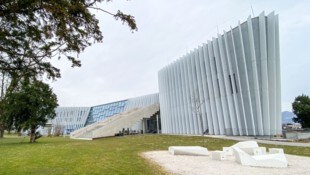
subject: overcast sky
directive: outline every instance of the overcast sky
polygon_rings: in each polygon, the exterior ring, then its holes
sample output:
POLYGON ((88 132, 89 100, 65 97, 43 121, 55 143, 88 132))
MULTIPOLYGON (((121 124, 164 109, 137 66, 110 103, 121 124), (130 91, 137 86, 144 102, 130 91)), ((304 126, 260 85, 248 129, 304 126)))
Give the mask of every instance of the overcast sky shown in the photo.
POLYGON ((96 44, 86 49, 79 57, 82 62, 82 68, 72 68, 67 60, 57 61, 56 65, 61 69, 62 78, 50 83, 58 97, 60 106, 91 106, 158 92, 158 83, 157 74, 160 69, 169 63, 216 36, 218 30, 221 35, 223 30, 229 30, 229 26, 235 27, 240 19, 241 23, 246 20, 248 16, 253 14, 251 8, 251 3, 255 17, 263 11, 267 14, 273 11, 280 16, 280 47, 282 94, 282 110, 291 110, 291 104, 296 96, 303 94, 310 95, 310 0, 280 0, 227 0, 133 0, 129 1, 119 0, 109 3, 102 3, 99 7, 115 13, 118 9, 135 17, 138 27, 138 32, 131 33, 128 27, 105 13, 94 11, 100 22, 100 26, 104 36, 103 43, 96 44))

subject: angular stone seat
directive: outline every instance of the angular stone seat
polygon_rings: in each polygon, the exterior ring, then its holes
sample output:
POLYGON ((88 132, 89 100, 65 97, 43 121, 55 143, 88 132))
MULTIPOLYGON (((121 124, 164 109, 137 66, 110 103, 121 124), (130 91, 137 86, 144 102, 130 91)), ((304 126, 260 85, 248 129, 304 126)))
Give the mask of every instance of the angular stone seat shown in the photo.
POLYGON ((225 160, 226 159, 226 155, 224 151, 213 151, 211 155, 213 161, 214 160, 225 160))
POLYGON ((186 155, 203 156, 208 156, 209 154, 208 149, 200 146, 170 146, 169 149, 168 148, 170 154, 175 155, 186 155))
POLYGON ((229 147, 223 147, 223 150, 226 156, 232 156, 233 154, 233 147, 237 147, 248 153, 248 154, 255 155, 265 154, 266 152, 266 148, 260 148, 257 143, 256 141, 242 141, 244 142, 239 142, 229 147))
POLYGON ((255 141, 242 141, 244 142, 239 142, 231 146, 231 147, 246 148, 258 148, 259 147, 257 142, 255 141))
POLYGON ((284 150, 281 148, 269 148, 269 154, 275 154, 280 153, 284 153, 284 150))
POLYGON ((252 148, 241 148, 241 149, 250 155, 265 155, 266 153, 266 147, 254 147, 252 148))
POLYGON ((284 153, 269 154, 263 155, 256 155, 252 156, 248 154, 240 148, 236 147, 233 147, 235 157, 237 162, 241 164, 242 165, 260 167, 273 167, 278 168, 283 167, 287 167, 287 163, 288 164, 285 156, 284 153))

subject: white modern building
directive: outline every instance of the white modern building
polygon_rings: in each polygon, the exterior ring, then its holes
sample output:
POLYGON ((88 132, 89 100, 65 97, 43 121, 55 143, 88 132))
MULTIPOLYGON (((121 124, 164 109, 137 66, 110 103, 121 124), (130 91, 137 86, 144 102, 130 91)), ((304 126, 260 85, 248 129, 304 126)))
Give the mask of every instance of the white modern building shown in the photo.
POLYGON ((231 135, 252 135, 257 136, 281 134, 281 94, 279 40, 279 24, 278 15, 271 13, 267 16, 263 13, 256 17, 252 18, 250 17, 244 22, 229 30, 224 32, 206 43, 191 51, 159 71, 159 90, 160 106, 162 126, 162 133, 169 134, 200 134, 205 131, 210 134, 231 135))
POLYGON ((56 110, 57 116, 52 122, 53 126, 62 126, 64 133, 71 133, 72 137, 96 138, 111 135, 118 132, 120 128, 132 128, 145 130, 146 126, 159 129, 161 124, 161 132, 165 134, 200 134, 204 133, 218 135, 242 135, 261 136, 281 134, 281 88, 279 42, 279 16, 272 13, 266 16, 262 13, 257 17, 249 18, 235 27, 218 35, 160 70, 158 74, 159 88, 159 93, 91 107, 65 108, 61 107, 56 110), (155 116, 156 120, 148 119, 155 116))
MULTIPOLYGON (((95 124, 109 118, 117 115, 126 111, 134 109, 141 109, 155 104, 159 104, 159 96, 157 92, 156 94, 152 94, 139 97, 132 98, 124 100, 95 106, 91 107, 58 107, 56 110, 56 117, 49 122, 52 124, 52 128, 51 133, 60 132, 65 135, 90 125, 95 124)), ((137 130, 143 130, 142 120, 133 125, 129 125, 126 127, 137 130)), ((143 116, 146 118, 152 116, 143 116)))

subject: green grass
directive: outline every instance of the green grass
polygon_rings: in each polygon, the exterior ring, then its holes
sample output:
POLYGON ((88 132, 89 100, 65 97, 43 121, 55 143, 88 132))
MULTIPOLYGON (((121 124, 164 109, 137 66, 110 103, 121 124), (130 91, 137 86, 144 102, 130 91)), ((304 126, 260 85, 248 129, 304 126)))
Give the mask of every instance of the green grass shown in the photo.
MULTIPOLYGON (((138 135, 134 136, 115 137, 100 139, 92 141, 74 140, 67 138, 60 137, 46 138, 40 138, 36 144, 28 144, 29 138, 18 137, 10 136, 0 140, 0 174, 79 174, 165 174, 158 166, 151 163, 139 156, 140 152, 155 150, 167 150, 168 146, 175 145, 197 145, 204 146, 211 150, 221 149, 224 146, 229 146, 237 142, 236 141, 197 137, 181 136, 155 135, 138 135)), ((284 148, 286 153, 299 155, 310 156, 310 148, 282 146, 275 146, 284 148)), ((275 147, 274 145, 264 145, 262 146, 275 147)))

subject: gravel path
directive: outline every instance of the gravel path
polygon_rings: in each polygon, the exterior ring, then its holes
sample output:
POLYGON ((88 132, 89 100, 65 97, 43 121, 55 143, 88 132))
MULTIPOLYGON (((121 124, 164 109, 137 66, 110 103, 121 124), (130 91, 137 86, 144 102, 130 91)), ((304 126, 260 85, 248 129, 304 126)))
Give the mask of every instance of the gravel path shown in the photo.
POLYGON ((228 160, 220 161, 211 160, 211 156, 183 156, 179 155, 175 156, 168 153, 168 151, 152 151, 143 153, 143 156, 158 164, 164 168, 168 172, 172 174, 193 175, 202 175, 206 174, 211 175, 227 174, 232 175, 248 175, 252 174, 265 175, 272 175, 276 174, 287 175, 294 175, 292 174, 301 175, 310 175, 310 158, 308 157, 295 156, 285 154, 289 164, 287 168, 267 168, 255 167, 243 166, 234 161, 234 157, 230 157, 228 160))

